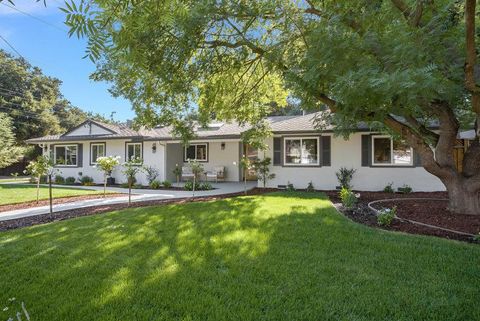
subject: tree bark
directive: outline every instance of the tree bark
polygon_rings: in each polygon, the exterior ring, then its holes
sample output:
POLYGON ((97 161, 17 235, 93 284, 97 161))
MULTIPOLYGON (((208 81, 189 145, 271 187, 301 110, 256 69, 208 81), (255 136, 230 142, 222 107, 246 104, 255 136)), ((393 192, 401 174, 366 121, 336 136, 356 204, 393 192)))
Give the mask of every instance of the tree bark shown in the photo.
POLYGON ((103 197, 106 198, 106 192, 107 178, 107 174, 108 173, 104 172, 104 191, 103 195, 104 193, 103 197))
POLYGON ((53 212, 53 205, 52 188, 52 175, 48 175, 49 187, 49 204, 50 214, 54 213, 53 212))
POLYGON ((480 194, 479 190, 472 190, 469 185, 470 185, 468 180, 461 180, 456 179, 452 180, 448 180, 444 182, 447 188, 448 193, 449 197, 449 204, 448 209, 454 213, 459 214, 480 215, 480 194))
POLYGON ((40 183, 41 177, 40 175, 37 179, 37 185, 36 198, 36 202, 38 205, 39 201, 39 195, 40 183))

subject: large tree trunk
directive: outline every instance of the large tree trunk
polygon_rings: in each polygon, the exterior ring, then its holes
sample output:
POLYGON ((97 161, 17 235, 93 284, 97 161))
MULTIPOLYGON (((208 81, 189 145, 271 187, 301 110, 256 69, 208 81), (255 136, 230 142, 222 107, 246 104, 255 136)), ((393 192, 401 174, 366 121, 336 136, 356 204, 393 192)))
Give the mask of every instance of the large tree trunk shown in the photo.
POLYGON ((449 197, 449 204, 448 209, 454 213, 461 214, 480 215, 480 193, 478 190, 472 191, 470 187, 468 180, 454 180, 448 180, 444 182, 447 188, 448 193, 449 197))

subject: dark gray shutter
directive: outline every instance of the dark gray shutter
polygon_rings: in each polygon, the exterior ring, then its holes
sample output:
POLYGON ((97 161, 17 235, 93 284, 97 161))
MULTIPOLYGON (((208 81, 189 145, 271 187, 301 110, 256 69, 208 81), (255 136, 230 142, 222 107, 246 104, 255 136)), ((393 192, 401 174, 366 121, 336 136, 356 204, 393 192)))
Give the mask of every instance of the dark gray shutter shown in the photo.
POLYGON ((322 136, 321 139, 321 152, 322 166, 331 166, 331 136, 322 136))
POLYGON ((363 167, 367 167, 371 165, 371 135, 362 135, 361 140, 361 164, 363 167))
POLYGON ((282 154, 281 147, 282 143, 282 138, 280 137, 274 137, 273 140, 273 164, 275 166, 281 166, 282 164, 281 160, 282 154))
POLYGON ((83 144, 78 144, 77 158, 77 167, 83 167, 83 144))
POLYGON ((413 165, 416 167, 421 167, 422 165, 421 158, 418 152, 414 149, 413 152, 413 165))

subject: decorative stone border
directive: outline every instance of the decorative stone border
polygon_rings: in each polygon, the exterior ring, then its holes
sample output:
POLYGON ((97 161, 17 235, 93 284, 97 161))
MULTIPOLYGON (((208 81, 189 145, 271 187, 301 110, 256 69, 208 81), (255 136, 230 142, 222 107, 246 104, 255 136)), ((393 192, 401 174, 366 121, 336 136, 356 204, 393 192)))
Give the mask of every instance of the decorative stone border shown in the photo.
MULTIPOLYGON (((368 208, 374 212, 378 216, 380 211, 376 209, 371 205, 384 202, 400 201, 404 201, 427 200, 448 201, 448 199, 432 198, 393 198, 391 199, 375 200, 367 204, 368 208)), ((448 232, 466 236, 475 237, 475 235, 473 234, 463 232, 449 229, 441 227, 420 222, 412 220, 402 218, 396 215, 395 214, 395 218, 401 221, 407 222, 418 225, 441 230, 448 232)))

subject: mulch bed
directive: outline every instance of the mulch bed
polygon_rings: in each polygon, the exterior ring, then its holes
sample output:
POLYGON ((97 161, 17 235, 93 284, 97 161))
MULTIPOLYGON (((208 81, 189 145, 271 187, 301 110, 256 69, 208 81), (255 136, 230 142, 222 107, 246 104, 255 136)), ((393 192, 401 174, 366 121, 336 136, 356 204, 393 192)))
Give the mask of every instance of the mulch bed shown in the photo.
MULTIPOLYGON (((10 220, 4 221, 0 221, 0 231, 15 229, 35 225, 65 220, 73 218, 104 213, 127 208, 133 208, 158 205, 176 204, 180 204, 197 201, 208 201, 217 200, 239 196, 243 196, 244 192, 237 192, 239 193, 234 193, 212 196, 196 197, 192 198, 192 197, 170 200, 157 200, 134 202, 129 206, 128 204, 115 204, 81 208, 70 210, 55 212, 52 214, 46 214, 10 220)), ((264 188, 255 188, 248 191, 248 195, 258 195, 271 192, 278 189, 264 188)))
MULTIPOLYGON (((0 213, 2 212, 35 207, 45 206, 49 206, 49 199, 45 200, 41 200, 37 203, 36 201, 32 201, 14 204, 0 205, 0 213)), ((93 195, 73 196, 69 196, 53 199, 53 205, 78 201, 91 199, 98 198, 103 198, 103 194, 91 194, 93 195)), ((127 194, 117 193, 106 193, 107 198, 124 196, 127 194)))
MULTIPOLYGON (((447 210, 448 201, 432 200, 406 200, 402 201, 391 201, 374 204, 372 206, 377 209, 386 208, 397 206, 397 216, 402 218, 471 234, 478 234, 480 230, 480 215, 463 215, 453 214, 447 210)), ((352 220, 372 227, 404 232, 412 234, 416 234, 427 235, 470 242, 474 242, 470 236, 462 235, 415 224, 406 221, 394 220, 390 227, 382 227, 378 226, 376 217, 368 207, 367 204, 372 201, 377 200, 397 198, 420 198, 443 199, 448 198, 447 192, 418 192, 407 194, 376 192, 360 192, 360 197, 357 208, 350 210, 344 210, 343 213, 352 220)), ((337 191, 330 191, 326 193, 334 203, 340 203, 337 191)))

